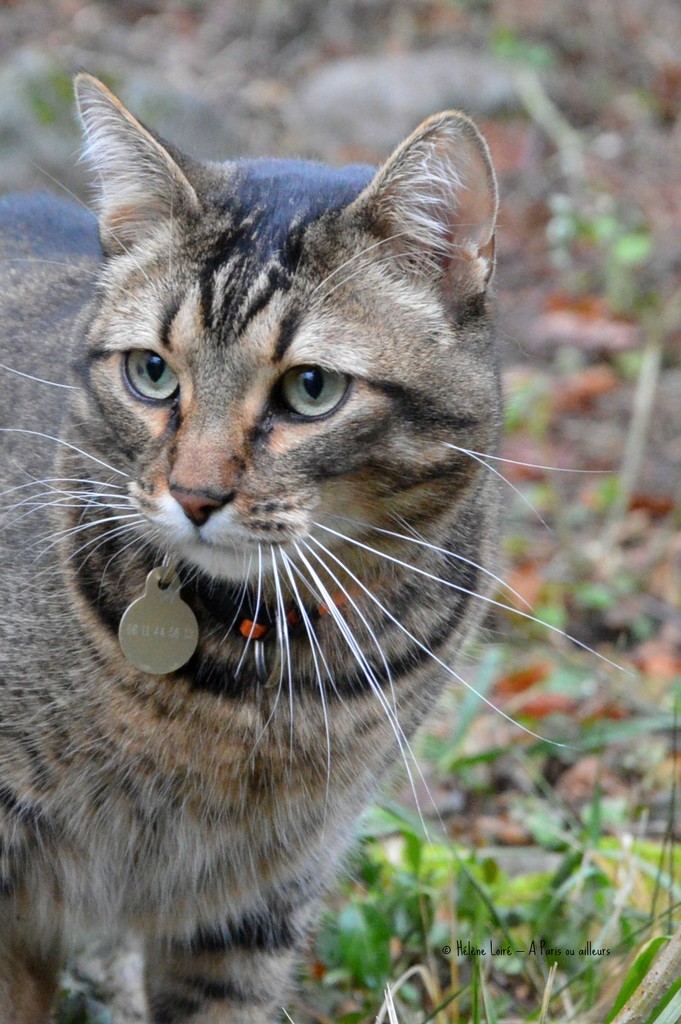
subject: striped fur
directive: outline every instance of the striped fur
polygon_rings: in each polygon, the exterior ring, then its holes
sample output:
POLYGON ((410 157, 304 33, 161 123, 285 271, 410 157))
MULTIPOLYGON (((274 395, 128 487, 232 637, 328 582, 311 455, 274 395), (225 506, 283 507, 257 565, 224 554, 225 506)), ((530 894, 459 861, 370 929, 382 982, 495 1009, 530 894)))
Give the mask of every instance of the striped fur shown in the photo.
POLYGON ((409 739, 438 697, 457 652, 480 618, 494 563, 499 507, 495 477, 466 451, 496 452, 501 410, 497 359, 486 292, 492 270, 496 191, 486 145, 465 116, 449 112, 430 119, 377 172, 363 165, 338 170, 297 161, 193 162, 142 127, 102 85, 85 74, 77 79, 79 106, 98 186, 99 222, 63 199, 31 197, 0 203, 1 363, 54 386, 9 373, 3 380, 3 600, 0 655, 0 1019, 6 1024, 46 1022, 60 967, 79 936, 92 927, 143 933, 150 1023, 157 1024, 272 1024, 287 996, 292 966, 352 837, 356 817, 396 759, 409 760, 409 739), (116 634, 125 608, 143 592, 146 574, 165 559, 175 564, 199 627, 199 646, 185 666, 168 675, 149 675, 124 660, 116 634), (320 367, 348 384, 336 407, 308 418, 286 403, 282 380, 299 367, 320 367), (135 392, 124 369, 131 349, 155 352, 177 376, 179 393, 154 402, 135 392), (231 615, 268 616, 261 663, 231 615))

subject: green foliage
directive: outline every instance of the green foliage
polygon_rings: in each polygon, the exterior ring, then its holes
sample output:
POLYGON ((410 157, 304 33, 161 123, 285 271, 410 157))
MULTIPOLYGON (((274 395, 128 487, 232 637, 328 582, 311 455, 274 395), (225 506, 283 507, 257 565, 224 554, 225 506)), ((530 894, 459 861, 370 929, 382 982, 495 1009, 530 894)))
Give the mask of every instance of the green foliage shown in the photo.
MULTIPOLYGON (((373 808, 363 819, 360 847, 342 899, 327 911, 315 948, 326 999, 345 1000, 343 1012, 330 1010, 328 1015, 344 1024, 373 1021, 387 985, 394 985, 406 972, 419 970, 393 989, 399 1024, 455 1024, 530 1019, 527 1006, 540 1009, 552 964, 558 965, 544 1019, 565 1021, 560 1009, 566 992, 577 1021, 603 998, 604 987, 615 970, 625 972, 617 1007, 625 1004, 651 965, 658 941, 646 956, 647 941, 664 927, 673 927, 681 902, 681 850, 656 841, 630 838, 638 832, 638 808, 623 798, 604 794, 598 782, 578 809, 564 804, 541 776, 547 756, 571 763, 610 744, 631 744, 674 726, 673 709, 635 719, 586 721, 579 727, 579 750, 523 737, 514 756, 506 744, 470 745, 470 739, 481 719, 492 714, 471 691, 464 691, 456 705, 450 696, 437 727, 423 737, 419 750, 433 780, 451 778, 452 771, 471 799, 494 797, 496 766, 513 755, 534 785, 531 792, 511 794, 508 804, 510 815, 524 824, 529 843, 520 861, 509 860, 501 848, 474 849, 460 844, 430 825, 428 838, 419 817, 395 805, 373 808)), ((593 690, 582 663, 558 662, 542 682, 542 690, 582 698, 593 690)), ((482 695, 494 695, 495 682, 508 670, 510 648, 500 645, 486 648, 477 671, 476 686, 482 695)), ((675 1007, 675 990, 650 1018, 649 1024, 662 1024, 675 1007)), ((583 601, 599 606, 604 595, 586 589, 583 601)))
POLYGON ((73 91, 71 77, 68 73, 60 69, 53 69, 41 77, 29 80, 26 84, 27 99, 39 125, 44 127, 63 122, 66 117, 70 118, 73 104, 73 91))
POLYGON ((491 41, 491 50, 497 56, 531 68, 537 71, 545 71, 553 68, 556 63, 556 57, 553 49, 545 43, 525 38, 508 26, 496 25, 493 31, 491 41))
POLYGON ((610 1024, 616 1015, 626 1005, 630 998, 643 982, 651 967, 654 959, 659 949, 667 943, 667 936, 660 936, 648 944, 638 955, 626 975, 611 1011, 603 1024, 610 1024))
POLYGON ((391 933, 389 920, 376 906, 368 903, 349 903, 341 912, 337 920, 337 928, 338 958, 347 968, 351 982, 362 985, 371 990, 382 989, 389 977, 391 962, 389 947, 391 933))
MULTIPOLYGON (((626 844, 604 833, 605 806, 598 789, 580 822, 568 823, 564 814, 536 800, 534 810, 526 808, 525 817, 539 847, 560 855, 554 866, 510 875, 495 856, 464 849, 442 835, 428 840, 410 815, 393 807, 375 808, 365 819, 365 834, 355 866, 356 881, 347 886, 347 903, 327 913, 317 943, 317 956, 326 969, 325 983, 352 990, 366 1021, 381 1000, 385 987, 415 963, 428 963, 442 1001, 448 998, 447 981, 454 958, 458 976, 464 983, 452 1004, 471 1020, 500 1021, 509 1008, 508 988, 520 977, 539 997, 550 965, 557 962, 561 987, 569 989, 574 1004, 590 1005, 615 962, 633 950, 652 920, 638 904, 622 905, 618 887, 625 868, 640 889, 650 893, 659 884, 676 900, 681 894, 672 876, 681 869, 681 851, 675 851, 673 872, 659 873, 660 847, 655 842, 626 844)), ((638 957, 628 974, 612 1015, 627 999, 649 967, 659 941, 638 957)), ((398 1008, 420 1005, 424 1014, 433 1010, 422 986, 413 984, 395 994, 398 1008)))
POLYGON ((505 407, 505 431, 509 434, 522 430, 532 436, 545 437, 550 420, 550 377, 536 373, 527 376, 524 380, 518 381, 512 391, 506 396, 505 407))
POLYGON ((635 212, 618 208, 610 195, 584 196, 579 203, 571 196, 559 193, 552 196, 549 203, 551 214, 547 229, 554 262, 559 269, 567 273, 573 268, 576 252, 591 250, 597 259, 589 277, 575 280, 582 290, 594 291, 603 295, 613 313, 626 316, 641 314, 656 298, 641 288, 640 271, 646 266, 653 251, 653 237, 648 225, 636 219, 635 212))

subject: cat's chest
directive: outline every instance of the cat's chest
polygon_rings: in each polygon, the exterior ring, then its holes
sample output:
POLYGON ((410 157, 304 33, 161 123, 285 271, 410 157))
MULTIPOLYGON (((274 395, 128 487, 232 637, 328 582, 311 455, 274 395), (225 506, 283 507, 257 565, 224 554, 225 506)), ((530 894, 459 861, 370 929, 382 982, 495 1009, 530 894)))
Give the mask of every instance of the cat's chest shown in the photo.
POLYGON ((294 721, 293 741, 278 730, 262 748, 245 715, 220 716, 214 707, 211 730, 195 706, 194 714, 169 716, 164 708, 162 724, 148 708, 131 715, 131 705, 113 700, 90 711, 90 734, 80 737, 81 748, 87 753, 82 763, 72 760, 69 779, 62 779, 61 800, 52 806, 61 848, 47 855, 46 885, 55 884, 66 906, 73 908, 75 931, 108 917, 136 926, 151 914, 172 932, 174 921, 209 921, 219 906, 237 911, 259 897, 272 879, 302 871, 319 874, 323 865, 350 842, 356 803, 368 799, 381 766, 367 753, 362 765, 332 738, 328 749, 323 729, 310 715, 307 736, 294 721), (329 788, 329 770, 333 770, 334 786, 329 788))
POLYGON ((162 933, 213 921, 216 914, 237 913, 259 899, 270 878, 286 873, 309 858, 312 844, 303 852, 289 823, 261 822, 259 827, 225 817, 218 822, 199 821, 189 810, 175 811, 172 819, 163 812, 148 810, 146 821, 131 818, 128 802, 116 799, 112 791, 107 802, 106 815, 78 821, 76 829, 61 835, 58 850, 45 845, 45 858, 35 858, 30 869, 32 887, 44 890, 46 906, 57 897, 70 920, 69 932, 75 935, 109 920, 112 927, 144 928, 151 918, 162 933))
POLYGON ((332 812, 328 783, 332 776, 336 794, 364 791, 390 756, 395 739, 380 701, 370 692, 343 701, 331 691, 324 697, 276 673, 265 686, 259 681, 251 663, 239 673, 239 695, 232 694, 230 666, 214 667, 214 689, 197 688, 195 676, 182 671, 161 677, 142 672, 127 664, 113 639, 98 647, 90 643, 81 649, 78 676, 89 684, 86 702, 74 695, 52 735, 60 736, 60 749, 53 754, 70 779, 78 813, 88 815, 93 822, 119 820, 122 830, 148 829, 145 845, 151 850, 181 817, 187 831, 212 835, 257 832, 263 822, 278 822, 283 835, 332 812))

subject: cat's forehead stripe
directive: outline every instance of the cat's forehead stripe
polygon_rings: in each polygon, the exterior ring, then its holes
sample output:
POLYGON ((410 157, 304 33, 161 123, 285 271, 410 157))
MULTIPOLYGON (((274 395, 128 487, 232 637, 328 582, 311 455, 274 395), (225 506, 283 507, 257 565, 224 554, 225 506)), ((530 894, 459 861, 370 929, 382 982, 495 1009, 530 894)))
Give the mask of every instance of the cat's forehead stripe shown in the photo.
POLYGON ((264 266, 259 259, 257 252, 227 254, 227 261, 200 275, 200 291, 202 316, 216 343, 227 344, 235 341, 255 317, 270 301, 276 293, 288 290, 292 280, 292 270, 273 257, 264 266))
POLYGON ((171 329, 181 305, 181 299, 175 296, 168 304, 161 318, 159 329, 159 341, 162 347, 169 351, 172 351, 172 344, 171 329))
POLYGON ((276 293, 286 291, 290 288, 292 281, 292 273, 284 266, 273 261, 260 276, 253 289, 250 290, 237 312, 236 323, 242 332, 270 302, 276 293))
POLYGON ((293 341, 300 324, 301 318, 301 314, 299 310, 292 310, 282 318, 279 328, 278 336, 273 356, 273 361, 277 362, 281 360, 287 351, 293 341))
MULTIPOLYGON (((167 326, 167 334, 166 338, 168 350, 176 354, 194 348, 204 331, 204 322, 201 309, 201 298, 199 285, 197 284, 174 302, 169 304, 164 322, 167 326)), ((163 330, 161 330, 161 343, 163 343, 163 330)))
POLYGON ((374 173, 372 167, 356 166, 335 169, 311 162, 284 160, 240 161, 233 193, 229 199, 230 214, 228 225, 220 230, 212 241, 210 254, 202 258, 200 275, 202 306, 205 320, 216 341, 222 344, 234 341, 277 292, 288 291, 300 260, 305 230, 323 215, 335 214, 354 200, 374 173))

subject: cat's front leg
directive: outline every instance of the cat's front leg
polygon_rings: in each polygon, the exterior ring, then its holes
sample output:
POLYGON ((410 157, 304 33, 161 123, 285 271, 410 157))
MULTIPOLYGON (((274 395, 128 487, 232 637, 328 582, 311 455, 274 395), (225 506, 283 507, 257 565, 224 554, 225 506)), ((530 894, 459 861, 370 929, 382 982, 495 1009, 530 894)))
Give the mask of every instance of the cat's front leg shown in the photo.
POLYGON ((226 925, 200 929, 188 940, 169 942, 148 941, 146 953, 146 982, 151 1024, 270 1024, 279 1019, 290 989, 293 970, 305 931, 291 912, 271 908, 249 914, 226 925))
POLYGON ((51 1019, 50 1012, 57 990, 58 975, 62 958, 59 940, 50 937, 49 922, 43 908, 39 928, 29 896, 15 889, 11 880, 0 876, 0 1021, 4 1024, 46 1024, 51 1019))

